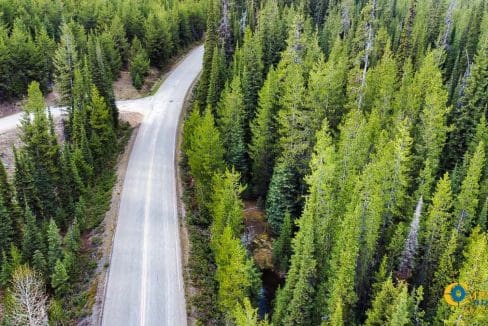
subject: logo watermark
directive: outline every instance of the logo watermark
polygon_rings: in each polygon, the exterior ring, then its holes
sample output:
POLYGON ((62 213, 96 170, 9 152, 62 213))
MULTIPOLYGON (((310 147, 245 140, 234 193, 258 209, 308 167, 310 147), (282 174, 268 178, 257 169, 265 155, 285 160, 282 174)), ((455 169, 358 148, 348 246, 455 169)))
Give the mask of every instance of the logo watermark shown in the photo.
POLYGON ((444 295, 444 299, 448 304, 452 306, 456 306, 460 307, 468 304, 476 306, 484 306, 488 307, 488 292, 476 290, 470 291, 468 286, 465 283, 459 282, 450 284, 445 288, 444 295))

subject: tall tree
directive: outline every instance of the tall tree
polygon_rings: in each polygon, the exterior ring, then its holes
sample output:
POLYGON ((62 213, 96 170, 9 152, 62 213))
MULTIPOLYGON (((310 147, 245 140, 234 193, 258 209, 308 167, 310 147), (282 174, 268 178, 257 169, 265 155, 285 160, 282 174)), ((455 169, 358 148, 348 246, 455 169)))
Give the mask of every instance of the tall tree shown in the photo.
POLYGON ((73 106, 73 93, 74 77, 75 69, 79 66, 76 39, 70 27, 66 22, 61 27, 61 34, 60 45, 56 51, 53 60, 56 71, 55 76, 56 86, 60 94, 62 103, 71 107, 73 106))

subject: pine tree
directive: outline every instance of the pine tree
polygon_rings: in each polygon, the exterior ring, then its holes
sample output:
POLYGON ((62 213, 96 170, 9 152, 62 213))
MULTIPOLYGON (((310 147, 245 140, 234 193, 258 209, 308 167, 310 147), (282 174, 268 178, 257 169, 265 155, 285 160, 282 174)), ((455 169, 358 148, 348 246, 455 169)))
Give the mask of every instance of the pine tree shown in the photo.
POLYGON ((279 77, 277 71, 273 68, 271 68, 264 84, 259 93, 258 107, 256 116, 251 125, 252 139, 249 148, 249 154, 252 161, 252 172, 254 189, 255 195, 264 196, 266 192, 273 173, 273 168, 276 157, 278 153, 277 144, 277 126, 276 115, 279 109, 278 98, 280 93, 279 84, 279 77))
POLYGON ((34 253, 38 250, 43 250, 44 248, 40 231, 34 216, 28 206, 25 209, 24 221, 25 221, 23 232, 22 246, 22 250, 23 256, 27 259, 33 258, 34 253))
POLYGON ((48 269, 51 274, 54 270, 57 263, 61 258, 62 254, 62 240, 57 226, 53 219, 51 219, 48 226, 47 233, 47 255, 48 269))
POLYGON ((293 241, 293 250, 294 254, 291 259, 290 267, 284 287, 278 290, 275 308, 273 315, 273 324, 294 325, 311 325, 313 306, 313 299, 315 291, 314 283, 315 285, 316 262, 314 258, 314 222, 315 218, 312 212, 306 209, 304 213, 298 222, 299 229, 293 241))
POLYGON ((244 206, 239 197, 245 188, 239 184, 240 175, 233 171, 226 170, 223 175, 217 174, 214 178, 213 184, 212 201, 209 208, 213 218, 213 222, 211 228, 211 242, 213 247, 216 248, 219 244, 219 242, 225 228, 228 227, 231 231, 232 236, 238 238, 242 230, 243 218, 242 213, 244 206))
POLYGON ((345 87, 347 79, 347 58, 344 46, 338 37, 326 63, 318 61, 312 69, 308 83, 308 105, 313 111, 313 129, 318 130, 324 118, 328 119, 332 130, 336 131, 343 114, 343 109, 345 102, 345 87))
MULTIPOLYGON (((44 101, 38 82, 34 82, 29 86, 28 95, 28 99, 25 105, 25 113, 21 123, 21 138, 24 144, 24 150, 26 154, 26 160, 31 163, 33 169, 26 173, 31 173, 32 181, 33 193, 24 193, 24 195, 36 196, 40 203, 41 212, 33 211, 46 218, 49 216, 56 216, 56 209, 64 204, 59 202, 58 194, 56 190, 61 187, 62 180, 60 168, 61 166, 61 155, 60 150, 54 130, 53 122, 50 115, 46 115, 44 101)), ((31 202, 38 200, 33 198, 26 198, 31 202)))
POLYGON ((267 1, 263 4, 263 8, 259 11, 258 24, 256 28, 256 35, 262 48, 262 60, 265 74, 273 65, 278 63, 280 58, 280 54, 286 45, 286 23, 281 14, 278 2, 274 1, 267 1))
POLYGON ((78 60, 77 45, 74 35, 68 24, 64 23, 61 27, 61 34, 60 45, 56 51, 53 60, 56 71, 55 75, 56 87, 61 97, 61 103, 73 107, 73 93, 74 73, 79 64, 78 60))
POLYGON ((455 161, 463 155, 469 142, 474 135, 475 127, 482 115, 486 114, 488 107, 488 100, 486 100, 486 94, 488 90, 488 31, 488 15, 485 12, 481 29, 482 33, 479 38, 477 51, 472 64, 467 67, 469 75, 466 81, 466 87, 463 95, 459 102, 455 105, 452 116, 454 125, 453 131, 450 135, 449 146, 450 157, 455 161))
POLYGON ((245 121, 245 111, 241 84, 239 78, 235 77, 230 86, 226 87, 222 94, 222 97, 219 103, 217 113, 219 118, 217 122, 220 132, 225 152, 225 158, 228 165, 235 167, 245 178, 247 175, 247 150, 244 137, 245 137, 244 127, 245 121))
POLYGON ((11 214, 7 211, 6 207, 3 203, 3 199, 0 198, 0 252, 4 252, 8 250, 11 244, 14 239, 14 231, 11 218, 11 214))
MULTIPOLYGON (((488 237, 486 233, 482 233, 477 226, 470 235, 464 255, 464 261, 459 273, 459 282, 466 284, 470 293, 479 293, 486 290, 488 286, 488 237)), ((461 306, 457 309, 451 310, 450 316, 446 322, 455 324, 460 322, 469 325, 482 325, 488 323, 488 316, 486 313, 486 307, 480 301, 478 304, 461 306)), ((477 300, 483 300, 480 296, 477 300)))
POLYGON ((91 106, 90 122, 91 136, 91 151, 94 155, 96 166, 101 168, 106 160, 110 158, 113 153, 116 142, 116 137, 112 125, 113 121, 108 108, 106 102, 94 85, 91 92, 91 97, 92 101, 91 106))
POLYGON ((196 196, 201 208, 203 208, 208 201, 209 195, 207 190, 212 184, 213 175, 223 170, 224 166, 224 152, 219 132, 214 123, 214 119, 211 110, 207 109, 204 114, 199 120, 190 136, 189 144, 189 148, 187 152, 191 174, 195 180, 196 196))
POLYGON ((133 38, 132 45, 130 51, 129 68, 132 80, 132 83, 136 89, 141 89, 144 83, 145 78, 149 72, 149 67, 150 63, 149 58, 146 52, 143 48, 141 43, 138 38, 133 38))
POLYGON ((293 213, 298 199, 297 191, 294 185, 295 180, 289 162, 285 161, 280 161, 275 165, 266 200, 266 214, 267 220, 270 224, 274 233, 279 235, 286 211, 293 213))
POLYGON ((33 255, 32 260, 32 267, 39 273, 44 277, 46 277, 47 269, 47 264, 46 260, 44 256, 40 250, 36 250, 33 255))
POLYGON ((460 192, 455 203, 455 211, 454 216, 456 220, 456 229, 463 234, 467 234, 470 232, 472 225, 476 220, 479 203, 480 179, 483 169, 485 160, 484 144, 482 140, 478 145, 475 152, 470 160, 466 176, 462 183, 460 192))
POLYGON ((446 124, 446 117, 449 110, 446 106, 447 100, 447 94, 442 85, 442 76, 436 62, 436 51, 429 53, 423 60, 421 68, 415 77, 417 86, 421 91, 421 102, 420 123, 417 127, 419 140, 417 144, 417 166, 420 162, 419 189, 419 194, 423 195, 424 199, 428 199, 438 171, 441 152, 444 146, 449 128, 446 124))
MULTIPOLYGON (((426 220, 425 224, 421 233, 420 245, 421 255, 419 266, 419 283, 424 284, 430 280, 432 280, 439 263, 440 258, 448 243, 450 235, 450 231, 453 225, 452 210, 452 204, 451 181, 447 172, 437 183, 435 194, 433 195, 432 200, 426 220)), ((431 288, 427 286, 426 298, 428 307, 432 308, 437 303, 437 298, 432 300, 435 296, 429 292, 431 288)))
POLYGON ((168 19, 169 21, 168 13, 164 11, 162 11, 155 13, 151 13, 147 18, 144 24, 145 46, 152 64, 158 67, 162 67, 166 63, 170 56, 173 46, 170 33, 168 19))
POLYGON ((291 242, 292 237, 293 233, 292 225, 290 213, 286 211, 283 221, 280 232, 278 237, 273 244, 273 260, 274 264, 281 272, 285 272, 288 270, 289 262, 292 253, 291 242))
MULTIPOLYGON (((224 314, 229 315, 241 301, 248 296, 252 282, 251 278, 252 272, 252 262, 246 256, 246 251, 239 239, 234 237, 230 226, 226 226, 223 231, 215 250, 215 260, 217 267, 215 276, 219 286, 218 295, 219 306, 224 314)), ((226 317, 231 320, 231 315, 226 317)))
POLYGON ((236 326, 266 326, 270 324, 265 320, 259 320, 257 310, 253 308, 248 298, 244 298, 243 303, 238 305, 233 311, 233 315, 234 321, 236 326))
POLYGON ((244 115, 243 113, 245 137, 247 143, 250 139, 250 133, 249 124, 254 119, 256 106, 258 101, 258 94, 263 82, 263 73, 262 52, 261 44, 258 38, 252 35, 251 29, 247 27, 244 33, 243 47, 240 50, 240 60, 242 67, 242 72, 241 76, 242 80, 242 86, 244 110, 244 115))
POLYGON ((225 66, 226 62, 223 50, 215 46, 212 57, 210 75, 208 83, 209 83, 207 94, 206 102, 208 106, 212 107, 216 107, 217 104, 224 86, 226 74, 226 68, 225 66))
POLYGON ((65 267, 62 261, 58 259, 55 264, 54 266, 53 273, 51 277, 51 283, 57 297, 61 297, 66 294, 67 291, 69 286, 68 283, 69 278, 65 267))

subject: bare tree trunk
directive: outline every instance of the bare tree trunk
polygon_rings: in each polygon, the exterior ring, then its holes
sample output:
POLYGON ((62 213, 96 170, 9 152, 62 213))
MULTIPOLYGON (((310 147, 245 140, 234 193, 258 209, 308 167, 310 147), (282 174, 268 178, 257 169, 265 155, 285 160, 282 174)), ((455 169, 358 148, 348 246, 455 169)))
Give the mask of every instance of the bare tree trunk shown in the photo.
POLYGON ((26 266, 20 266, 13 272, 12 286, 9 293, 12 300, 12 306, 11 311, 8 312, 9 320, 13 325, 43 326, 48 325, 47 304, 48 299, 44 289, 44 285, 39 275, 26 266))

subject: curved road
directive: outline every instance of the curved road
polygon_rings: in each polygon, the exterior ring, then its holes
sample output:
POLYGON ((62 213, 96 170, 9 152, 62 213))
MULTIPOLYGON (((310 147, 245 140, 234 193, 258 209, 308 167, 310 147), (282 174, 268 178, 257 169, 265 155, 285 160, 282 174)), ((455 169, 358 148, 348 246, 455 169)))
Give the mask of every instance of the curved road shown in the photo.
MULTIPOLYGON (((175 175, 175 150, 178 121, 186 93, 201 70, 203 55, 203 45, 192 51, 169 75, 155 95, 143 100, 142 106, 148 106, 148 110, 140 127, 129 161, 124 183, 115 235, 102 319, 102 325, 172 325, 183 326, 187 324, 181 256, 175 175)), ((138 100, 118 104, 123 111, 124 104, 132 106, 138 100)))
MULTIPOLYGON (((108 276, 102 319, 102 325, 112 326, 133 325, 146 325, 185 326, 187 322, 179 233, 175 171, 175 152, 178 121, 186 94, 201 70, 203 58, 203 46, 199 46, 190 52, 167 77, 155 95, 141 99, 116 102, 120 111, 139 112, 145 116, 141 124, 130 156, 123 187, 108 276)), ((22 114, 20 113, 0 119, 0 134, 17 127, 22 114)), ((59 116, 63 114, 62 108, 51 108, 52 116, 59 116)))

